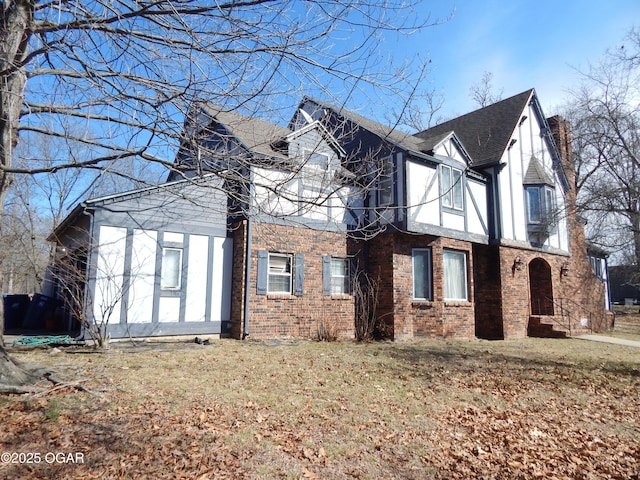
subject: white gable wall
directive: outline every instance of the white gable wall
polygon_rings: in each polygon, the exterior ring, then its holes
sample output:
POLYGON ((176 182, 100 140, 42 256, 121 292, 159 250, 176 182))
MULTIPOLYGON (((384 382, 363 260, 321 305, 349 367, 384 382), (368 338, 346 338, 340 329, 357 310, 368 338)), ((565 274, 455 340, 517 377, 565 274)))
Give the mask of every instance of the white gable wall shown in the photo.
POLYGON ((418 162, 407 161, 407 180, 408 216, 411 222, 416 223, 440 225, 440 205, 439 196, 440 186, 436 166, 423 164, 418 162))
MULTIPOLYGON (((456 210, 445 208, 442 204, 442 196, 439 172, 440 166, 436 164, 417 161, 407 160, 406 166, 408 230, 428 233, 431 229, 436 235, 445 233, 432 230, 432 227, 468 234, 478 235, 484 237, 488 237, 488 212, 486 184, 465 175, 463 179, 463 210, 456 210)), ((462 156, 458 153, 453 155, 458 158, 460 163, 456 165, 451 159, 447 159, 447 164, 465 173, 466 165, 462 160, 462 156)))
POLYGON ((292 165, 288 170, 272 168, 255 168, 253 176, 254 198, 257 213, 280 218, 339 223, 354 224, 362 214, 362 198, 353 187, 341 187, 335 183, 335 178, 341 167, 341 160, 318 130, 306 128, 301 134, 291 136, 288 155, 292 165), (307 162, 309 154, 318 154, 327 157, 326 171, 307 162))
MULTIPOLYGON (((532 157, 536 158, 548 176, 554 181, 555 187, 556 204, 560 212, 564 212, 565 202, 563 188, 552 165, 553 158, 545 140, 541 135, 543 126, 539 121, 533 106, 529 105, 523 112, 521 123, 516 127, 511 137, 513 145, 507 149, 501 161, 507 165, 498 174, 501 216, 502 239, 509 242, 529 242, 529 236, 527 230, 527 211, 524 178, 529 166, 532 157)), ((565 216, 561 214, 559 223, 555 231, 545 242, 545 247, 568 251, 568 231, 565 216)))

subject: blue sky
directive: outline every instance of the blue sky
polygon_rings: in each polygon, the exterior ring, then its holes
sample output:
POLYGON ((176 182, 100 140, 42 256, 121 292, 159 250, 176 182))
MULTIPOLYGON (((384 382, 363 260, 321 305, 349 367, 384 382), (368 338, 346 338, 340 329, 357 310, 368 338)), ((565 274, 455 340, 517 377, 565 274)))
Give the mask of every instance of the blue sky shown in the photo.
POLYGON ((470 97, 469 88, 478 83, 485 71, 493 73, 493 85, 506 98, 530 88, 535 87, 546 115, 558 114, 557 107, 566 100, 568 88, 577 86, 580 78, 575 69, 586 67, 589 62, 596 63, 606 49, 622 45, 625 34, 635 25, 640 26, 640 0, 610 0, 606 1, 580 0, 433 0, 418 3, 415 8, 424 12, 431 12, 432 19, 445 17, 454 10, 453 17, 444 24, 432 27, 409 39, 389 39, 384 42, 399 55, 426 54, 432 61, 432 72, 426 80, 429 86, 445 94, 444 115, 451 117, 474 110, 477 106, 470 97))

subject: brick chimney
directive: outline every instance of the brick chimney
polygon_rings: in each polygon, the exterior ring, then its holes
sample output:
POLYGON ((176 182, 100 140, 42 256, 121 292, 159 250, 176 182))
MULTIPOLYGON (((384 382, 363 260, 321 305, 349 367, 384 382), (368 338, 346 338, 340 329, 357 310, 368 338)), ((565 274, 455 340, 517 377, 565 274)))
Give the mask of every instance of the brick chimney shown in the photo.
POLYGON ((556 115, 547 119, 552 135, 558 149, 561 159, 563 167, 568 178, 571 188, 575 190, 575 166, 573 161, 572 142, 571 127, 569 121, 560 116, 556 115))

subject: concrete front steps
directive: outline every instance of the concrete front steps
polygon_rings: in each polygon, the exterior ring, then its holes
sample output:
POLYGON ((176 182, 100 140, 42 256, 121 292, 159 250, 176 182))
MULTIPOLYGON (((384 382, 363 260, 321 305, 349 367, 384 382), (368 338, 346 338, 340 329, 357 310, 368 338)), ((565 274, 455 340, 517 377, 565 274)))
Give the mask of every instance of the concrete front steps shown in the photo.
POLYGON ((574 321, 569 325, 570 320, 565 317, 555 316, 541 316, 533 315, 529 317, 527 332, 528 337, 547 338, 566 338, 576 335, 590 333, 589 329, 574 321))

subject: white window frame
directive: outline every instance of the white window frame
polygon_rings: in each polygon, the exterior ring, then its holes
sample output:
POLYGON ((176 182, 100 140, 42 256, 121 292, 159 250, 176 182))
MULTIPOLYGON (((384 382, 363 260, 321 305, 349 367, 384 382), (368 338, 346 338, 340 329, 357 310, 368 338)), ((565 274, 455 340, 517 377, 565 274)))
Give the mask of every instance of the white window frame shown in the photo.
POLYGON ((321 152, 314 150, 308 150, 303 150, 304 160, 304 165, 307 167, 322 171, 328 171, 330 166, 330 156, 326 153, 321 152), (313 156, 320 156, 326 158, 326 163, 321 164, 317 162, 312 161, 313 156))
POLYGON ((330 281, 331 296, 350 295, 350 261, 346 258, 341 258, 331 257, 331 263, 330 270, 331 274, 330 281), (335 274, 334 265, 339 263, 343 268, 343 274, 335 274))
POLYGON ((303 163, 301 172, 303 188, 307 190, 311 189, 320 191, 328 183, 329 177, 329 173, 331 166, 331 158, 329 154, 320 152, 313 150, 303 149, 303 163), (312 160, 314 156, 324 157, 327 162, 318 162, 312 160))
POLYGON ((469 291, 467 269, 467 253, 463 251, 444 249, 443 252, 443 295, 445 301, 468 301, 469 297, 469 291), (448 261, 448 258, 462 258, 462 267, 462 278, 455 279, 450 276, 460 272, 453 272, 449 270, 449 265, 452 263, 448 261), (456 291, 450 291, 453 290, 463 290, 463 294, 458 296, 456 291), (461 283, 455 284, 461 281, 461 283))
POLYGON ((527 218, 528 224, 541 224, 547 219, 555 219, 556 215, 556 206, 555 191, 553 187, 546 185, 525 185, 525 191, 527 218), (534 192, 537 198, 532 198, 534 192))
POLYGON ((267 294, 292 294, 293 282, 293 278, 292 274, 293 270, 293 254, 285 254, 268 252, 267 273, 267 294), (275 278, 284 278, 288 279, 288 289, 275 289, 274 283, 275 278), (275 258, 281 258, 285 259, 284 268, 275 264, 275 258))
POLYGON ((433 301, 433 276, 432 253, 431 248, 414 248, 412 251, 412 290, 413 300, 418 301, 433 301), (428 291, 426 296, 418 294, 416 290, 417 280, 419 275, 422 275, 422 282, 428 291), (421 255, 426 253, 426 262, 428 264, 421 269, 417 269, 416 262, 419 253, 421 255))
POLYGON ((447 165, 441 165, 440 170, 441 193, 442 199, 442 205, 447 208, 461 211, 464 210, 464 190, 463 186, 464 182, 463 170, 447 165))
POLYGON ((162 250, 161 281, 161 290, 180 290, 182 287, 183 254, 183 248, 165 247, 162 250), (177 269, 174 271, 170 268, 168 252, 177 252, 179 256, 178 255, 177 269), (169 276, 170 272, 172 274, 170 279, 169 276))

